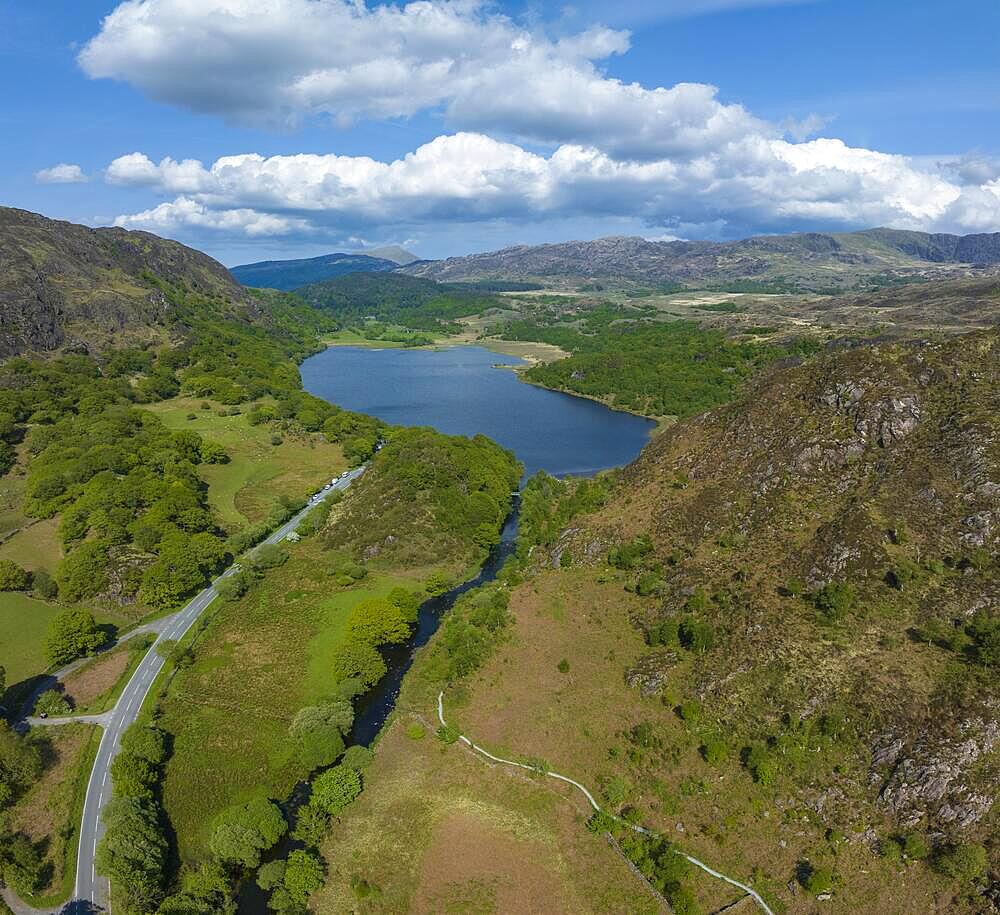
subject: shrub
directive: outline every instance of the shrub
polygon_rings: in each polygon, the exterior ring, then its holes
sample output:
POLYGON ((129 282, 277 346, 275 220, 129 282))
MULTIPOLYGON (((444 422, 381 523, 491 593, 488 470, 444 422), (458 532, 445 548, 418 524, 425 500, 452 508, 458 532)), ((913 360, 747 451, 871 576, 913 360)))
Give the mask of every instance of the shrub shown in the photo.
POLYGON ((608 560, 609 564, 616 568, 627 571, 637 568, 643 558, 652 552, 653 548, 652 541, 648 536, 640 535, 630 542, 617 547, 609 553, 608 560))
POLYGON ((834 887, 835 883, 835 878, 833 873, 830 869, 822 867, 815 868, 811 866, 807 866, 801 880, 802 884, 807 891, 815 895, 831 892, 834 887))
POLYGON ((719 739, 711 738, 705 741, 701 748, 701 752, 703 757, 707 763, 714 766, 722 764, 728 758, 728 748, 725 742, 719 739))
POLYGON ((745 757, 745 765, 756 783, 766 786, 772 785, 778 775, 778 768, 776 760, 767 748, 759 743, 748 748, 745 757))
POLYGON ((277 544, 271 544, 265 543, 256 549, 250 558, 249 562, 253 568, 264 570, 275 568, 284 564, 288 558, 287 552, 284 548, 277 544))
POLYGON ((645 571, 638 577, 635 588, 635 592, 640 596, 648 596, 657 593, 661 588, 663 584, 663 580, 659 574, 653 571, 645 571))
POLYGON ((692 699, 684 702, 680 705, 678 710, 681 718, 686 723, 693 726, 698 722, 701 716, 701 704, 696 700, 692 699))
POLYGON ((366 768, 372 762, 373 756, 372 751, 363 746, 357 745, 353 745, 347 749, 343 756, 341 764, 346 767, 360 771, 366 768))
POLYGON ((679 635, 680 643, 687 649, 699 653, 708 652, 714 646, 714 631, 709 623, 692 618, 683 620, 679 628, 679 635))
POLYGON ((35 704, 34 711, 36 715, 44 714, 48 716, 56 717, 68 714, 70 711, 70 707, 65 697, 55 689, 50 689, 41 694, 35 704))
POLYGON ((570 666, 568 661, 564 657, 557 665, 557 670, 562 673, 568 673, 570 666))
POLYGON ((0 560, 0 591, 22 591, 27 590, 31 582, 31 576, 29 572, 10 560, 0 560))
POLYGON ((988 866, 988 856, 985 848, 978 844, 967 843, 947 846, 938 851, 933 860, 933 867, 945 877, 965 883, 976 881, 986 873, 988 866))
POLYGON ((677 620, 668 620, 652 627, 647 634, 647 641, 650 646, 654 647, 662 645, 677 645, 680 641, 680 626, 677 620))
POLYGON ((409 738, 415 740, 419 740, 424 738, 426 734, 425 728, 420 723, 412 723, 406 728, 406 733, 409 738))
POLYGON ((48 571, 44 569, 36 569, 32 574, 32 588, 36 595, 46 600, 54 600, 58 597, 59 589, 57 584, 48 571))
POLYGON ((830 582, 811 594, 812 602, 826 622, 835 622, 844 618, 854 606, 856 596, 854 588, 845 582, 830 582))
POLYGON ((903 841, 903 853, 912 860, 923 860, 929 857, 932 849, 926 838, 920 832, 910 832, 901 837, 903 841))
POLYGON ((439 740, 446 744, 452 744, 458 741, 461 735, 457 727, 453 725, 442 725, 437 730, 436 735, 439 740))

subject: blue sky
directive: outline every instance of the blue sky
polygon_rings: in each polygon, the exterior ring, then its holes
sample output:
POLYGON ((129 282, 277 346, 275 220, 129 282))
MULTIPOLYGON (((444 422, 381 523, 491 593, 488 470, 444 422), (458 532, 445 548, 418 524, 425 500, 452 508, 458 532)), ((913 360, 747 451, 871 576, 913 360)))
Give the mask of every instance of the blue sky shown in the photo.
POLYGON ((513 244, 612 234, 725 238, 761 231, 856 228, 877 223, 944 231, 1000 231, 1000 7, 994 2, 833 1, 756 3, 728 0, 483 4, 429 0, 420 16, 397 7, 352 9, 339 0, 136 0, 130 3, 0 0, 0 130, 0 202, 75 221, 149 229, 198 246, 228 263, 401 241, 432 258, 513 244))

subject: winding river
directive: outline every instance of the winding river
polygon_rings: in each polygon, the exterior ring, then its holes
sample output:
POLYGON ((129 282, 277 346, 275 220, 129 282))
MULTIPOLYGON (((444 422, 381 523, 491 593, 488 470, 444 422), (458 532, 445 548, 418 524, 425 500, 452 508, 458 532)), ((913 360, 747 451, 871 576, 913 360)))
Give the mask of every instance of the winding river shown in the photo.
MULTIPOLYGON (((525 466, 525 477, 544 470, 556 476, 588 475, 633 461, 647 441, 655 423, 630 414, 613 411, 596 402, 522 383, 510 368, 522 363, 519 359, 494 353, 480 347, 464 346, 430 350, 332 347, 307 359, 301 366, 304 389, 341 407, 373 415, 393 424, 433 427, 446 434, 484 434, 513 451, 525 466)), ((407 643, 389 648, 385 655, 388 671, 375 688, 359 699, 349 744, 370 745, 393 710, 403 678, 412 664, 416 650, 429 642, 442 616, 462 594, 494 579, 515 546, 518 518, 517 505, 505 525, 501 539, 476 577, 420 605, 414 634, 407 643)), ((248 880, 238 898, 238 911, 247 915, 267 915, 266 896, 248 880)), ((300 785, 284 807, 290 815, 307 797, 307 785, 300 785)), ((294 845, 287 840, 272 852, 272 856, 285 856, 294 845)))

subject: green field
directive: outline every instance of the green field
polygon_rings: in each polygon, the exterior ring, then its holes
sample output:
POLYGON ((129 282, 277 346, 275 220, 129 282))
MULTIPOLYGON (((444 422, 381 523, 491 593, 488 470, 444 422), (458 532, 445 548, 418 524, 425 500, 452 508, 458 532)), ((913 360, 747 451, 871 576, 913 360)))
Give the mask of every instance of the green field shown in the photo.
POLYGON ((224 524, 233 530, 263 520, 280 497, 301 498, 309 495, 347 467, 341 448, 318 434, 285 435, 282 444, 271 445, 273 430, 267 425, 253 426, 244 413, 221 417, 217 407, 203 411, 200 399, 179 397, 147 406, 170 428, 191 430, 224 447, 230 456, 229 463, 199 466, 199 472, 209 485, 208 499, 224 524))
MULTIPOLYGON (((23 680, 44 672, 49 666, 45 659, 43 647, 48 622, 63 608, 55 604, 49 603, 21 593, 5 592, 0 594, 0 665, 6 669, 7 686, 12 686, 23 680)), ((99 623, 115 623, 114 618, 100 614, 95 614, 99 623)))
POLYGON ((375 574, 350 590, 336 588, 327 569, 330 561, 314 538, 292 547, 292 556, 285 566, 271 572, 239 602, 220 604, 195 647, 195 664, 176 673, 162 701, 160 725, 174 735, 173 754, 166 767, 163 795, 170 821, 177 834, 182 861, 192 861, 204 854, 213 816, 233 803, 261 795, 283 799, 306 773, 295 757, 295 749, 286 733, 296 711, 329 693, 333 685, 327 669, 331 653, 339 643, 346 614, 360 600, 385 593, 399 585, 418 588, 420 579, 375 574))
POLYGON ((8 559, 29 570, 45 569, 51 573, 55 572, 62 558, 62 548, 58 533, 58 519, 47 519, 32 524, 24 528, 0 545, 0 559, 8 559))
POLYGON ((0 478, 0 537, 21 527, 27 520, 21 511, 21 505, 25 484, 25 478, 16 474, 12 470, 7 476, 0 478))

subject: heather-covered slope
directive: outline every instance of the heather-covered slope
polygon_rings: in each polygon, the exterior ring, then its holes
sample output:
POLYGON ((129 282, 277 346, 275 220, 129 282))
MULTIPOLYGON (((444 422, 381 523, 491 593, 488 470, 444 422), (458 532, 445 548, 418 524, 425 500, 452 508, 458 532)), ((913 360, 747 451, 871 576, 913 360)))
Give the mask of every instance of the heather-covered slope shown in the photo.
POLYGON ((997 545, 1000 531, 1000 335, 986 332, 948 340, 830 352, 805 365, 763 375, 738 402, 676 426, 654 442, 626 473, 609 505, 570 538, 573 555, 601 565, 611 552, 652 597, 637 620, 657 647, 634 682, 648 688, 668 685, 702 704, 704 717, 726 732, 735 752, 742 746, 762 746, 764 768, 803 804, 838 822, 885 820, 899 829, 923 829, 938 841, 995 835, 995 780, 1000 769, 1000 590, 997 583, 997 545), (821 740, 822 721, 835 718, 853 750, 837 770, 826 768, 820 742, 805 757, 792 746, 821 740), (707 635, 701 651, 687 651, 700 633, 707 635))

